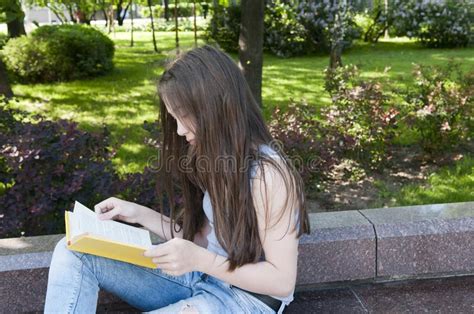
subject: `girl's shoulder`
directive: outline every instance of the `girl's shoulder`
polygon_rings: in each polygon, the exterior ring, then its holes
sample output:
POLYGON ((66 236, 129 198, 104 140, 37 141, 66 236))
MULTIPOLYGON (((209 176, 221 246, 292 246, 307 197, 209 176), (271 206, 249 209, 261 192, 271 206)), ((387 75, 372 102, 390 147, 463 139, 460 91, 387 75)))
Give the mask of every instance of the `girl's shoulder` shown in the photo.
MULTIPOLYGON (((273 148, 270 145, 266 144, 262 144, 260 145, 259 146, 259 154, 262 154, 270 158, 275 159, 281 159, 281 155, 273 148)), ((251 174, 251 178, 253 178, 256 176, 257 170, 260 166, 262 164, 254 160, 252 164, 251 174)))
POLYGON ((281 155, 273 148, 268 144, 263 144, 259 145, 259 152, 273 158, 273 157, 277 158, 281 158, 281 155))

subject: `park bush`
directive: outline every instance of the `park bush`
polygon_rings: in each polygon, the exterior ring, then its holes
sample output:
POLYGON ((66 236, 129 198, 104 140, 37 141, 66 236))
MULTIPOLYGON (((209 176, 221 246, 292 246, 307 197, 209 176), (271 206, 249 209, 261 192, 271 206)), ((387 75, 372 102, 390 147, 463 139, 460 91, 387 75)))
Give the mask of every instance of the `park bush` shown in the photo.
POLYGON ((440 154, 452 147, 472 139, 474 131, 474 71, 464 74, 459 69, 460 65, 452 63, 444 66, 433 66, 415 65, 413 71, 415 82, 406 96, 407 108, 406 118, 410 126, 417 131, 421 138, 421 146, 427 153, 440 154))
POLYGON ((307 49, 306 39, 307 33, 303 25, 296 19, 296 12, 292 6, 279 0, 278 0, 267 3, 264 21, 265 36, 264 37, 264 48, 281 57, 287 57, 304 54, 307 49))
POLYGON ((343 48, 351 47, 353 40, 361 37, 361 31, 354 21, 355 12, 350 4, 343 4, 339 2, 335 2, 304 0, 299 2, 297 9, 297 19, 305 28, 308 34, 308 44, 312 45, 314 51, 329 51, 335 35, 340 36, 334 32, 338 31, 338 28, 336 19, 339 15, 341 19, 340 24, 344 29, 340 35, 342 38, 342 44, 343 48))
MULTIPOLYGON (((301 1, 297 8, 281 0, 268 2, 265 9, 264 48, 278 56, 285 57, 306 54, 312 51, 329 51, 330 43, 334 36, 333 32, 335 20, 335 14, 338 9, 337 5, 329 5, 308 1, 301 1)), ((212 40, 218 43, 221 48, 229 52, 234 52, 238 50, 238 43, 240 28, 240 6, 232 5, 226 7, 221 5, 216 9, 206 31, 206 41, 212 40)), ((349 5, 347 9, 343 22, 345 29, 342 42, 344 47, 351 46, 353 40, 360 37, 360 29, 352 20, 353 13, 349 5)))
MULTIPOLYGON (((116 196, 157 210, 161 207, 156 193, 158 164, 152 162, 146 166, 143 172, 128 174, 120 177, 112 165, 111 159, 114 155, 117 143, 113 144, 109 133, 106 128, 96 132, 88 132, 79 130, 76 123, 65 120, 51 121, 45 120, 39 115, 31 116, 25 112, 12 108, 0 99, 0 205, 0 238, 64 233, 64 210, 71 210, 76 200, 90 207, 108 197, 116 196)), ((142 126, 150 133, 146 144, 158 149, 159 128, 158 123, 146 123, 142 126)), ((175 189, 175 203, 179 206, 184 205, 180 190, 175 189)), ((168 202, 165 196, 163 213, 169 213, 168 202)))
POLYGON ((361 26, 362 31, 363 35, 362 36, 364 41, 374 43, 378 42, 379 38, 384 35, 385 31, 387 31, 393 23, 394 12, 394 8, 390 5, 388 11, 385 10, 384 2, 378 1, 374 3, 373 8, 366 14, 358 14, 355 19, 357 24, 361 26))
POLYGON ((270 132, 276 141, 276 145, 280 146, 292 161, 294 165, 299 172, 309 193, 316 192, 322 189, 328 177, 329 173, 333 168, 339 162, 343 152, 342 148, 337 141, 338 137, 331 135, 320 121, 315 119, 317 113, 314 108, 304 101, 300 102, 292 102, 283 110, 277 106, 273 112, 269 124, 270 132))
MULTIPOLYGON (((150 8, 152 8, 153 16, 155 18, 160 18, 164 17, 164 7, 161 5, 154 5, 150 8)), ((148 6, 145 6, 141 8, 140 14, 142 18, 149 18, 150 14, 150 10, 148 6)))
POLYGON ((100 132, 93 133, 78 130, 76 123, 60 120, 56 122, 44 120, 38 116, 32 118, 21 112, 9 109, 3 104, 0 108, 0 165, 0 183, 5 189, 0 197, 2 222, 0 233, 2 237, 20 236, 22 231, 27 235, 32 235, 58 233, 64 230, 64 210, 70 210, 75 200, 85 204, 94 204, 113 193, 117 178, 110 159, 115 152, 107 148, 109 141, 109 132, 105 129, 100 132), (38 119, 34 123, 29 120, 38 119))
POLYGON ((469 0, 452 0, 434 1, 412 0, 396 0, 389 13, 392 16, 388 17, 393 21, 393 33, 399 36, 406 36, 417 39, 424 45, 428 47, 451 47, 466 46, 473 37, 472 23, 474 16, 474 4, 469 0))
POLYGON ((55 26, 42 26, 33 31, 29 37, 25 36, 9 40, 2 52, 7 69, 14 73, 20 80, 28 82, 40 82, 63 81, 100 75, 109 71, 113 68, 114 42, 99 31, 91 27, 82 25, 57 25, 55 26))
POLYGON ((219 5, 213 9, 213 14, 205 33, 205 37, 206 41, 210 42, 214 41, 223 49, 228 52, 233 52, 238 51, 238 43, 240 31, 240 20, 241 12, 240 5, 235 5, 223 6, 219 5))
MULTIPOLYGON (((179 17, 193 17, 193 5, 190 3, 178 3, 178 8, 177 12, 179 17)), ((162 5, 157 4, 152 6, 153 16, 155 18, 164 18, 165 9, 166 8, 162 5)), ((150 12, 148 5, 141 8, 140 14, 142 18, 149 18, 150 12)), ((171 20, 174 19, 174 10, 175 6, 174 3, 169 3, 169 17, 171 20)), ((202 4, 196 2, 196 15, 199 16, 202 14, 202 4)))
POLYGON ((337 137, 347 156, 374 169, 383 166, 387 149, 391 144, 396 134, 399 110, 392 104, 392 100, 383 89, 382 82, 361 80, 358 68, 352 64, 334 69, 326 68, 325 88, 331 96, 332 104, 322 109, 322 119, 325 123, 325 127, 332 134, 337 137))
POLYGON ((0 33, 0 51, 3 48, 6 43, 8 39, 8 36, 6 34, 2 33, 0 33))

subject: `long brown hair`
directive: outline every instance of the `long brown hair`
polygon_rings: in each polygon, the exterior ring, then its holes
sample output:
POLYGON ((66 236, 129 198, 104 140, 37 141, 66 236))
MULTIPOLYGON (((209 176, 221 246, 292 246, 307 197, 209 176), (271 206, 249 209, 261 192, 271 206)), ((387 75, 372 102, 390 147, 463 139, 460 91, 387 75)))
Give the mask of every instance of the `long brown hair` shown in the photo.
MULTIPOLYGON (((264 121, 260 108, 255 100, 245 79, 238 67, 228 55, 211 46, 207 45, 187 52, 168 63, 158 85, 162 134, 158 192, 159 197, 166 193, 170 208, 170 217, 183 228, 183 238, 192 241, 196 233, 200 231, 204 224, 205 215, 202 206, 203 193, 208 190, 213 210, 214 225, 216 236, 221 246, 228 252, 229 271, 247 263, 257 262, 264 252, 258 230, 257 217, 251 192, 250 179, 251 165, 258 164, 264 177, 264 163, 272 166, 283 175, 285 186, 289 196, 284 208, 291 204, 295 204, 290 210, 298 210, 299 229, 296 237, 311 231, 305 201, 303 182, 298 172, 281 149, 277 150, 281 158, 279 162, 259 152, 259 145, 266 144, 275 149, 274 141, 264 121), (189 128, 194 130, 195 144, 191 145, 181 136, 177 134, 177 124, 175 118, 168 113, 165 104, 179 117, 188 117, 190 122, 189 128), (180 186, 184 199, 184 208, 176 209, 174 190, 175 185, 180 186)), ((173 228, 169 231, 174 237, 173 228)), ((161 211, 164 206, 163 197, 161 211)))

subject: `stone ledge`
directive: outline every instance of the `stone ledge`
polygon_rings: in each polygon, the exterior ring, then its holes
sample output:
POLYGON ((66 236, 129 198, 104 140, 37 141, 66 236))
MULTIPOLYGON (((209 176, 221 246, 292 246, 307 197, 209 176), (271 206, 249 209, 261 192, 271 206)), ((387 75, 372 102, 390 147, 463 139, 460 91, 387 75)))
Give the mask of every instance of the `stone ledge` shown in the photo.
POLYGON ((474 202, 443 204, 360 210, 359 212, 373 224, 375 229, 377 245, 377 277, 400 277, 419 276, 427 274, 456 273, 456 272, 469 273, 474 272, 474 202))
MULTIPOLYGON (((360 282, 373 282, 415 278, 457 275, 474 273, 474 240, 474 202, 460 203, 349 211, 310 214, 311 234, 305 235, 300 239, 297 284, 297 291, 313 287, 332 285, 344 285, 360 282)), ((0 306, 0 312, 33 311, 41 312, 46 291, 48 269, 54 247, 64 234, 43 236, 0 239, 0 290, 4 301, 0 306)), ((104 291, 100 292, 98 310, 105 311, 112 309, 130 311, 120 300, 104 291)), ((152 243, 158 243, 160 238, 153 236, 152 243)))

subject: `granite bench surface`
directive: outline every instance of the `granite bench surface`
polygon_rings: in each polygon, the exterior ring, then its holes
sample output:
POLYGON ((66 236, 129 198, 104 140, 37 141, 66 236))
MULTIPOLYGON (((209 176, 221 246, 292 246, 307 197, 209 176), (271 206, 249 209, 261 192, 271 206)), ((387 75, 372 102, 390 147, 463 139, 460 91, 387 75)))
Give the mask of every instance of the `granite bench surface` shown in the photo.
MULTIPOLYGON (((297 291, 301 291, 301 300, 305 299, 303 290, 325 289, 350 285, 371 284, 396 280, 456 276, 468 276, 474 274, 474 202, 442 204, 320 213, 310 214, 311 234, 302 236, 300 240, 297 282, 297 291)), ((0 295, 3 300, 0 305, 0 313, 8 310, 35 311, 42 306, 46 289, 48 269, 54 247, 64 234, 56 235, 0 239, 0 295), (24 304, 25 299, 29 300, 28 304, 24 304)), ((114 296, 101 292, 99 308, 121 304, 114 296)), ((356 295, 358 299, 363 298, 353 290, 331 290, 327 291, 356 295)), ((161 240, 154 235, 151 242, 156 243, 161 240)), ((472 286, 472 280, 466 279, 472 286)), ((367 299, 371 295, 367 291, 367 299)))

